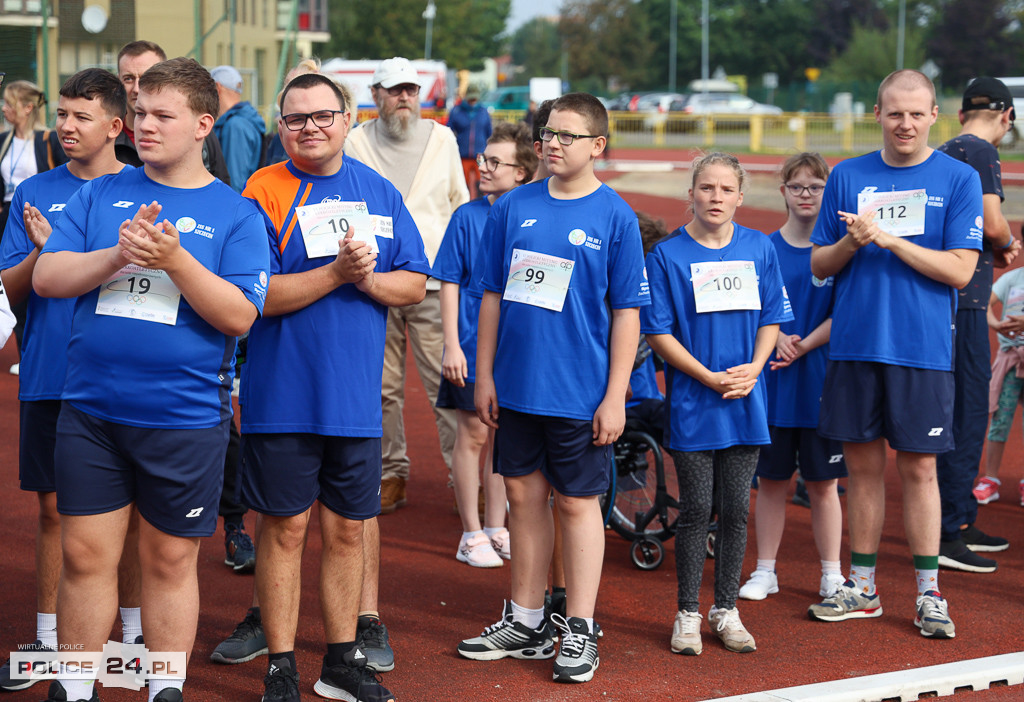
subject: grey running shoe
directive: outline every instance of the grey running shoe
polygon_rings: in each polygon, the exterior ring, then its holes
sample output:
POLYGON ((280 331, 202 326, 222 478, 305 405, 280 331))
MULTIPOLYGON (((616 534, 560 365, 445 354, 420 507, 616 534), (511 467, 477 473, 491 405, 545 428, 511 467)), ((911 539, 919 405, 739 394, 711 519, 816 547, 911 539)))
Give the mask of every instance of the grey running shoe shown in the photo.
POLYGON ((553 680, 559 682, 586 682, 591 680, 600 663, 597 645, 597 636, 589 630, 587 623, 584 619, 576 617, 565 618, 560 615, 553 615, 552 619, 562 632, 559 653, 553 664, 553 680))
MULTIPOLYGON (((0 668, 0 689, 7 691, 15 691, 25 689, 40 681, 43 678, 20 678, 12 677, 11 663, 8 659, 0 668)), ((35 651, 44 652, 52 652, 53 650, 45 646, 41 640, 36 640, 33 644, 18 647, 18 652, 22 653, 35 651)))
POLYGON ((367 667, 379 673, 388 672, 395 668, 394 652, 390 644, 388 630, 378 617, 363 616, 358 618, 356 643, 366 657, 367 667))
POLYGON ((827 597, 820 603, 811 605, 808 609, 808 613, 811 619, 828 622, 839 621, 855 618, 869 618, 881 616, 883 612, 877 592, 870 595, 863 593, 852 580, 847 580, 831 597, 827 597))
POLYGON ((259 607, 254 607, 249 609, 243 621, 238 624, 230 636, 218 645, 210 657, 212 662, 224 664, 237 664, 249 661, 257 657, 268 653, 268 647, 266 637, 263 629, 259 607))
POLYGON ((298 672, 293 670, 290 661, 283 657, 271 661, 264 679, 265 691, 260 702, 302 702, 298 687, 299 677, 298 672))
POLYGON ((325 655, 320 678, 314 685, 314 691, 322 697, 349 702, 394 702, 395 698, 382 684, 380 677, 367 666, 367 659, 358 646, 343 656, 341 663, 329 667, 325 655))
POLYGON ((702 617, 699 613, 682 610, 677 613, 674 623, 671 641, 671 652, 687 655, 699 655, 702 651, 702 642, 700 629, 702 617))
POLYGON ((255 547, 251 538, 245 531, 244 524, 238 524, 226 523, 224 527, 225 535, 225 544, 226 554, 224 563, 238 573, 251 573, 255 570, 256 556, 255 547))
POLYGON ((955 627, 948 614, 948 604, 938 590, 929 590, 916 599, 916 616, 914 622, 923 636, 933 638, 950 639, 955 637, 955 627))
POLYGON ((520 623, 514 623, 510 603, 505 604, 502 619, 485 629, 479 636, 464 640, 457 646, 458 653, 464 657, 475 660, 496 660, 510 656, 519 659, 547 659, 555 656, 555 647, 547 622, 542 622, 537 630, 532 630, 520 623))

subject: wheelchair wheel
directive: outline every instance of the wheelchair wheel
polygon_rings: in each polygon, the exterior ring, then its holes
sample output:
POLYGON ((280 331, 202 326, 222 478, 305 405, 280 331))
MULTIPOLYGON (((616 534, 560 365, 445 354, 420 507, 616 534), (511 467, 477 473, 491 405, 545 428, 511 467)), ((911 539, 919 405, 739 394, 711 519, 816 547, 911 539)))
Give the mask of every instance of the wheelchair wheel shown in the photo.
POLYGON ((678 496, 677 478, 673 469, 665 470, 662 450, 655 440, 646 433, 635 431, 626 431, 614 445, 614 463, 615 477, 604 501, 609 508, 608 524, 623 538, 632 541, 641 536, 651 536, 663 542, 674 537, 678 510, 670 506, 665 508, 664 515, 656 513, 642 529, 637 529, 637 514, 647 514, 656 504, 659 471, 663 473, 667 494, 662 498, 678 496))
POLYGON ((634 565, 643 570, 653 570, 659 567, 663 561, 664 557, 664 548, 661 541, 653 536, 646 535, 640 537, 633 542, 630 552, 630 555, 634 565))

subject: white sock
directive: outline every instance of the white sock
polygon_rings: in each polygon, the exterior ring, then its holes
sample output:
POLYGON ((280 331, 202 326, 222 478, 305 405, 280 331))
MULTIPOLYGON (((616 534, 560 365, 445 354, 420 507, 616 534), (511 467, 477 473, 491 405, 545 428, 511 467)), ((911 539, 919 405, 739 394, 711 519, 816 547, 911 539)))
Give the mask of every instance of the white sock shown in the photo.
POLYGON ((78 678, 72 679, 62 678, 58 678, 59 683, 60 682, 67 694, 67 699, 72 700, 88 700, 92 699, 95 680, 83 680, 78 678))
POLYGON ((758 559, 757 561, 756 570, 763 571, 774 572, 775 570, 776 560, 758 559))
POLYGON ((822 575, 838 574, 842 574, 840 561, 832 561, 820 560, 822 575))
POLYGON ((996 484, 997 485, 1001 486, 1001 480, 997 478, 985 476, 987 480, 992 482, 996 484))
POLYGON ((122 643, 127 644, 134 644, 137 637, 142 635, 141 614, 140 608, 129 608, 121 607, 120 612, 122 624, 122 643))
POLYGON ((493 527, 486 527, 486 525, 483 529, 484 534, 489 538, 493 538, 497 534, 505 529, 505 526, 493 527))
POLYGON ((185 680, 184 678, 150 678, 148 682, 149 695, 148 702, 154 702, 156 696, 165 689, 172 688, 182 690, 185 680))
POLYGON ((543 620, 543 607, 536 609, 529 609, 522 607, 513 601, 512 602, 513 621, 520 623, 532 630, 536 630, 541 624, 543 620))
POLYGON ((57 650, 56 614, 37 612, 37 639, 43 643, 43 645, 54 650, 57 650))
POLYGON ((479 530, 475 531, 467 532, 464 531, 462 537, 462 541, 467 541, 474 536, 483 533, 479 530))
POLYGON ((587 625, 588 629, 588 633, 594 633, 594 618, 583 618, 587 625))

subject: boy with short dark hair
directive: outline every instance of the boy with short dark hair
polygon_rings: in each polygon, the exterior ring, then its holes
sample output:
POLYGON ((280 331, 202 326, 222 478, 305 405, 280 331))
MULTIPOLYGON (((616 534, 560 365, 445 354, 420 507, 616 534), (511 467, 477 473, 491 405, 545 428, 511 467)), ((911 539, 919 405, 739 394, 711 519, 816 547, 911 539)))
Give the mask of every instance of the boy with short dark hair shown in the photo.
POLYGON ((515 551, 512 561, 512 600, 498 623, 458 646, 459 654, 477 660, 553 657, 555 648, 543 612, 544 591, 554 535, 548 500, 553 487, 565 553, 567 617, 554 616, 562 631, 560 652, 554 664, 555 681, 584 682, 591 679, 599 663, 593 617, 603 558, 604 531, 597 497, 609 488, 612 443, 624 430, 626 389, 639 337, 639 307, 649 304, 639 229, 633 210, 595 176, 594 164, 607 143, 607 113, 596 97, 574 92, 555 101, 546 124, 540 131, 544 161, 552 177, 514 190, 495 203, 484 235, 483 299, 480 311, 475 402, 480 419, 495 429, 495 470, 504 476, 510 508, 510 532, 515 551))
MULTIPOLYGON (((157 64, 141 75, 134 135, 144 167, 115 177, 104 176, 84 185, 70 200, 36 264, 32 286, 43 297, 77 297, 68 352, 68 371, 58 425, 55 458, 64 565, 58 599, 58 641, 65 650, 101 651, 116 609, 117 565, 133 504, 140 514, 139 555, 142 572, 142 620, 146 646, 150 651, 189 654, 194 642, 198 613, 197 559, 200 539, 215 530, 228 430, 235 337, 245 332, 263 308, 269 258, 263 221, 255 206, 208 173, 202 163, 202 145, 213 124, 217 108, 216 89, 208 72, 192 59, 179 58, 157 64)), ((94 682, 62 674, 49 691, 49 701, 98 700, 94 682)), ((175 677, 149 677, 149 702, 182 702, 183 670, 175 677)))

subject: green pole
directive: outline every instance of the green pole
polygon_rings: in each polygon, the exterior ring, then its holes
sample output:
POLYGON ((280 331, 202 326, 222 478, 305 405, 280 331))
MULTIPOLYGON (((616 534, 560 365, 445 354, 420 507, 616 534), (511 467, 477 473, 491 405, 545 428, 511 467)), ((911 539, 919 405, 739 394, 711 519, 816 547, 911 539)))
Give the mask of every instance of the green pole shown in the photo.
POLYGON ((298 7, 298 0, 292 0, 291 14, 288 27, 280 56, 278 73, 273 94, 276 97, 283 87, 283 80, 290 60, 292 39, 297 27, 298 7))
POLYGON ((202 47, 202 27, 201 4, 200 0, 193 0, 194 28, 194 45, 193 49, 190 53, 198 62, 202 63, 203 54, 202 47))
MULTIPOLYGON (((42 25, 41 29, 42 35, 43 56, 42 57, 42 80, 38 82, 42 88, 44 94, 49 95, 49 43, 48 28, 49 6, 48 0, 42 0, 41 7, 42 25)), ((45 117, 47 124, 49 121, 49 105, 45 105, 45 117)))

